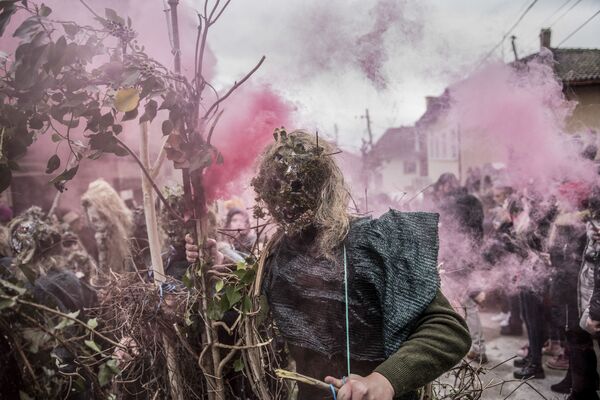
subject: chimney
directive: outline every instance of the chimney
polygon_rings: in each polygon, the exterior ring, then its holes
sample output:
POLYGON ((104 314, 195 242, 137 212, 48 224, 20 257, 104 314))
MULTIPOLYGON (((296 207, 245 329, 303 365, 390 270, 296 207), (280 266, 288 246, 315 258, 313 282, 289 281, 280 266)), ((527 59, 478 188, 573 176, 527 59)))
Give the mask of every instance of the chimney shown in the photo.
POLYGON ((540 38, 540 48, 548 48, 548 50, 551 46, 551 29, 549 28, 542 28, 539 36, 540 38))

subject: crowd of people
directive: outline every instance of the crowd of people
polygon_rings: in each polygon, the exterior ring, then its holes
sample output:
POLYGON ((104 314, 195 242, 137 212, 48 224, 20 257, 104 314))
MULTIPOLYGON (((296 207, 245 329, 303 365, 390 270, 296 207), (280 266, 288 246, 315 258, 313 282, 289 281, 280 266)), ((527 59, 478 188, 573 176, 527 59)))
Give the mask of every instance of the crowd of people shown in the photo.
MULTIPOLYGON (((598 377, 593 343, 600 329, 598 309, 600 296, 600 229, 600 188, 580 181, 565 180, 541 189, 532 182, 513 187, 475 169, 470 172, 463 187, 452 173, 443 174, 433 187, 430 198, 434 209, 440 212, 440 259, 444 283, 450 293, 455 293, 457 302, 464 311, 472 339, 472 346, 466 357, 473 362, 485 364, 488 360, 480 313, 481 305, 501 310, 492 320, 500 323, 500 335, 519 336, 526 332, 527 342, 519 351, 514 363, 516 379, 544 379, 545 373, 541 355, 550 355, 544 367, 566 371, 564 379, 551 385, 552 390, 559 393, 570 393, 570 399, 598 399, 598 377)), ((596 155, 596 147, 588 146, 581 156, 594 161, 596 155)))
MULTIPOLYGON (((359 389, 391 399, 396 392, 412 396, 415 389, 438 376, 462 358, 470 344, 466 359, 482 365, 488 362, 480 310, 483 305, 499 308, 500 334, 518 336, 526 332, 528 341, 514 361, 516 379, 545 378, 542 354, 552 355, 545 366, 566 371, 564 379, 551 387, 555 392, 570 393, 571 399, 597 399, 598 383, 594 343, 600 330, 600 189, 575 181, 563 181, 543 192, 532 183, 512 186, 495 177, 472 171, 463 186, 453 173, 442 174, 426 197, 430 208, 439 213, 439 223, 434 213, 406 213, 391 211, 377 219, 351 217, 346 210, 349 199, 342 175, 330 156, 322 154, 324 145, 305 132, 296 132, 291 143, 279 139, 266 151, 253 184, 262 203, 280 228, 261 246, 266 260, 263 285, 273 316, 300 373, 328 375, 327 382, 349 395, 359 389), (353 387, 343 380, 346 349, 353 357, 353 387), (458 303, 453 310, 438 287, 440 270, 443 292, 458 303), (406 362, 423 372, 419 377, 406 373, 406 362), (349 331, 347 350, 337 338, 345 330, 349 331), (343 298, 346 272, 350 277, 350 294, 343 298), (463 320, 455 311, 463 313, 470 335, 469 341, 463 320), (436 264, 439 228, 440 249, 436 264), (347 314, 347 320, 332 317, 347 314)), ((81 200, 82 213, 72 210, 48 215, 35 206, 13 217, 9 212, 0 230, 1 278, 8 279, 15 274, 24 274, 39 302, 54 304, 66 312, 84 311, 100 297, 108 275, 141 270, 149 281, 153 274, 143 211, 131 201, 127 202, 103 179, 92 182, 81 200)), ((224 262, 237 263, 253 252, 258 241, 242 203, 228 202, 220 219, 211 214, 214 220, 207 246, 217 267, 224 262)), ((159 220, 164 239, 162 252, 165 274, 179 281, 200 254, 190 235, 193 227, 172 219, 164 209, 159 220)), ((172 189, 165 194, 172 208, 184 208, 182 190, 172 189)), ((300 399, 323 395, 314 388, 301 387, 300 399)), ((597 151, 586 149, 585 156, 594 160, 597 151)), ((235 320, 237 314, 224 316, 223 321, 235 320)))

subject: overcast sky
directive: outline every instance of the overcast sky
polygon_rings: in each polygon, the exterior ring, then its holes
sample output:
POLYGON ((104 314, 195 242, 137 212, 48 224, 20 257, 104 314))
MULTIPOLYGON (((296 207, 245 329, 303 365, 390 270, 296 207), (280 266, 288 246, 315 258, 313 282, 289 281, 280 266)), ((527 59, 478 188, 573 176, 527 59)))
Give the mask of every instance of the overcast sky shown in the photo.
MULTIPOLYGON (((227 12, 215 27, 209 42, 217 57, 217 80, 220 85, 238 78, 264 54, 268 60, 253 79, 269 84, 298 107, 298 125, 328 134, 332 133, 334 124, 339 125, 340 142, 348 148, 357 148, 365 131, 365 120, 359 117, 369 108, 375 135, 380 136, 387 127, 413 124, 425 110, 425 96, 440 94, 447 85, 467 75, 496 44, 533 0, 425 0, 284 0, 233 1, 227 12), (377 79, 371 79, 361 68, 364 57, 380 57, 381 63, 377 79)), ((552 26, 552 43, 554 47, 600 8, 600 0, 581 0, 571 11, 566 11, 579 0, 544 0, 539 0, 514 31, 519 57, 539 49, 538 35, 541 27, 552 26)), ((600 15, 562 45, 562 47, 600 47, 600 15)), ((509 39, 489 59, 513 60, 509 39)), ((192 5, 200 0, 187 0, 192 5)))

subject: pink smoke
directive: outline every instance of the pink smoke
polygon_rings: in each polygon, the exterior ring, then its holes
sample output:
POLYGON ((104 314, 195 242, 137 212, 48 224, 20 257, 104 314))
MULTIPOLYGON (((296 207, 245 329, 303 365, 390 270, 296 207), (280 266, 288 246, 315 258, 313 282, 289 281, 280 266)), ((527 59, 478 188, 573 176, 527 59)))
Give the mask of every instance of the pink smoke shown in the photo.
POLYGON ((213 143, 223 155, 224 163, 219 165, 213 164, 205 173, 204 180, 208 202, 243 192, 242 180, 251 170, 261 152, 268 143, 273 140, 273 130, 277 127, 288 126, 291 120, 292 106, 268 87, 243 87, 228 100, 225 106, 226 110, 213 136, 213 143))
POLYGON ((389 57, 389 53, 398 48, 397 44, 401 42, 418 43, 422 38, 423 21, 408 17, 409 6, 414 8, 415 4, 407 1, 387 0, 379 0, 369 11, 361 9, 362 3, 358 3, 356 12, 346 12, 334 3, 318 3, 305 9, 304 14, 297 17, 298 25, 291 28, 295 35, 290 39, 298 50, 296 54, 302 57, 296 64, 298 68, 304 69, 305 75, 310 77, 320 73, 353 70, 357 71, 372 83, 377 90, 387 88, 388 78, 385 69, 385 64, 389 57), (313 40, 306 40, 309 36, 313 40))
POLYGON ((572 143, 572 135, 565 131, 566 123, 576 104, 565 99, 561 82, 555 77, 550 54, 543 54, 541 58, 536 59, 518 67, 497 63, 488 65, 475 72, 469 77, 450 88, 451 104, 449 122, 459 127, 464 149, 473 153, 482 151, 494 154, 497 160, 507 163, 512 185, 521 186, 533 180, 540 189, 552 182, 575 179, 589 182, 595 178, 595 174, 587 161, 582 160, 572 143))

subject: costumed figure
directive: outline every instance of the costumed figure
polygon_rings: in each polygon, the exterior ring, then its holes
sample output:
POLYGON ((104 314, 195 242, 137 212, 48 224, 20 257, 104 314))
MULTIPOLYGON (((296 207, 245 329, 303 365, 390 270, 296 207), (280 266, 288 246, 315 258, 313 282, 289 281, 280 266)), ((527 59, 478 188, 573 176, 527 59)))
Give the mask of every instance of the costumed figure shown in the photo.
MULTIPOLYGON (((15 258, 5 257, 0 265, 0 277, 4 280, 25 288, 28 294, 35 302, 65 313, 78 312, 78 317, 86 320, 87 310, 96 305, 96 292, 72 272, 71 260, 65 252, 70 246, 62 246, 65 239, 61 234, 59 226, 55 224, 37 207, 32 207, 13 219, 8 227, 10 232, 10 244, 15 258)), ((56 367, 61 374, 79 375, 80 371, 75 360, 76 354, 72 354, 65 346, 48 347, 40 345, 40 349, 34 352, 35 361, 32 365, 40 375, 57 372, 52 369, 56 367)), ((90 398, 91 391, 85 379, 81 388, 72 390, 67 378, 63 387, 47 388, 61 398, 78 399, 90 398)), ((18 313, 13 319, 4 315, 0 329, 5 329, 7 323, 15 331, 21 324, 18 313)), ((66 328, 68 335, 77 336, 81 334, 74 326, 66 328)), ((0 343, 0 347, 12 346, 12 343, 0 343)), ((19 386, 21 377, 11 383, 19 386)), ((0 364, 4 363, 5 359, 0 359, 0 364)), ((5 336, 0 331, 0 337, 5 336)), ((40 317, 40 324, 44 322, 40 317)))
POLYGON ((88 189, 83 195, 81 200, 90 224, 95 231, 95 237, 98 249, 98 275, 94 279, 95 284, 105 282, 110 271, 120 273, 133 270, 133 265, 130 239, 133 231, 133 215, 114 189, 105 180, 99 179, 90 183, 88 189))
MULTIPOLYGON (((439 289, 437 266, 438 236, 437 230, 438 216, 430 213, 403 213, 391 210, 378 219, 351 217, 347 211, 349 196, 342 174, 331 155, 332 148, 305 131, 286 132, 282 129, 276 131, 276 142, 265 150, 253 184, 260 204, 264 204, 279 228, 266 247, 262 283, 275 324, 285 341, 299 373, 322 379, 339 389, 337 398, 342 400, 381 399, 417 399, 417 389, 432 381, 460 361, 470 348, 470 339, 464 320, 455 312, 439 289)), ((300 383, 298 400, 330 399, 332 393, 300 383)), ((198 248, 187 242, 188 259, 194 260, 198 248)))

